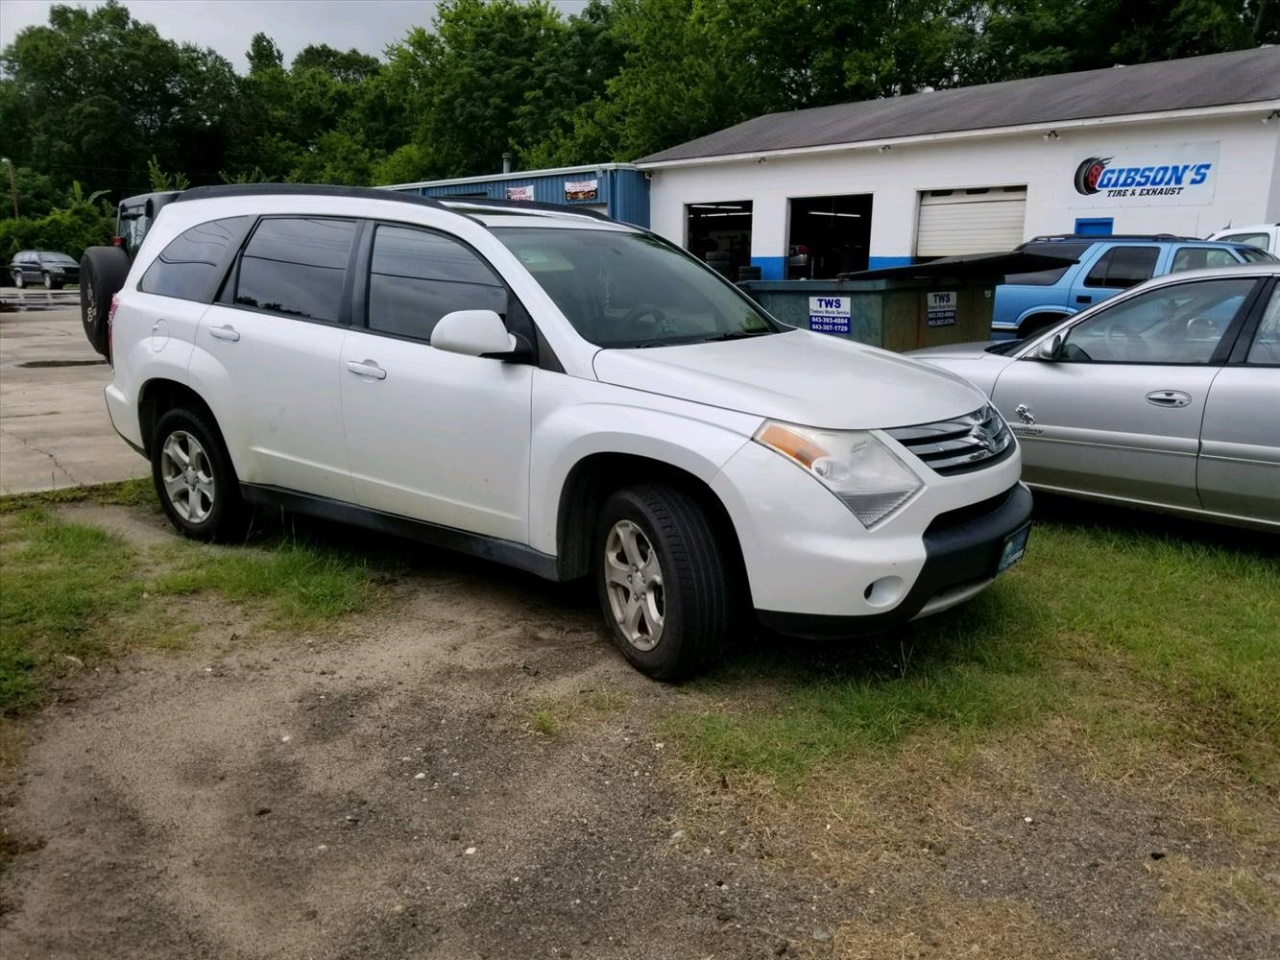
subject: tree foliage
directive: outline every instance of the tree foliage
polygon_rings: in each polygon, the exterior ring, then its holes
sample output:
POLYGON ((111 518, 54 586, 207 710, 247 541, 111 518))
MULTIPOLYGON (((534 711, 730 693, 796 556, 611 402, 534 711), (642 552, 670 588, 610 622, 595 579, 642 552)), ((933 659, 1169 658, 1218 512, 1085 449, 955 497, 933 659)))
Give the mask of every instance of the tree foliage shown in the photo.
POLYGON ((493 173, 509 152, 518 168, 629 160, 767 113, 978 83, 1232 50, 1280 41, 1280 2, 1257 0, 592 0, 568 18, 544 0, 442 0, 431 24, 414 28, 380 60, 358 51, 311 45, 287 63, 275 41, 261 32, 249 39, 243 76, 214 51, 165 39, 114 0, 94 9, 54 5, 47 25, 26 28, 0 55, 0 121, 4 153, 14 159, 22 212, 33 220, 78 207, 70 192, 73 180, 110 193, 112 201, 150 188, 153 170, 194 183, 282 180, 367 184, 493 173))

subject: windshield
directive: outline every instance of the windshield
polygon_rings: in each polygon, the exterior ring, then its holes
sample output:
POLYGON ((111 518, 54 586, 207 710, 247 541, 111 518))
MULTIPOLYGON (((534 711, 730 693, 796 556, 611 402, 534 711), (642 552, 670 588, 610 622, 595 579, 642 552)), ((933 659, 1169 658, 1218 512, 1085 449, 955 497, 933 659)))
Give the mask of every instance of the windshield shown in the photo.
POLYGON ((494 228, 493 233, 518 257, 584 339, 601 347, 653 347, 742 338, 777 332, 782 328, 736 288, 677 248, 652 235, 608 230, 528 228, 494 228))
POLYGON ((55 252, 40 252, 39 257, 42 262, 65 264, 75 264, 76 262, 69 255, 55 252))

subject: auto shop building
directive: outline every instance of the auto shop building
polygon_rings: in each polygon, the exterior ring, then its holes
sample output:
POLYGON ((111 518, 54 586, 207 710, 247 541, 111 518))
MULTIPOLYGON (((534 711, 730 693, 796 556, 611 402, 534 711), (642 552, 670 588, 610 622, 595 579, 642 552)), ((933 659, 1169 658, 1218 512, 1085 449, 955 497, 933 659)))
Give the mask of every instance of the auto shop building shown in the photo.
POLYGON ((650 226, 737 278, 785 279, 834 277, 839 272, 896 265, 936 257, 1007 249, 1033 236, 1051 234, 1165 233, 1201 237, 1229 225, 1280 220, 1280 48, 1269 48, 1015 81, 768 115, 637 160, 635 166, 649 176, 650 226))

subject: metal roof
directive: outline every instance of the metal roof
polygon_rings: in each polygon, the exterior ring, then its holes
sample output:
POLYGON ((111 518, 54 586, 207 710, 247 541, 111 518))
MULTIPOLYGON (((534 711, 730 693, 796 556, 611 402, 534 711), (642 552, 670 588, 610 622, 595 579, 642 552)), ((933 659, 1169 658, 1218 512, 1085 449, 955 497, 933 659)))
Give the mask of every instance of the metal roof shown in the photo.
POLYGON ((765 115, 634 161, 644 166, 704 158, 772 152, 902 138, 1109 117, 1201 109, 1280 100, 1280 47, 1271 46, 1243 51, 981 85, 765 115))

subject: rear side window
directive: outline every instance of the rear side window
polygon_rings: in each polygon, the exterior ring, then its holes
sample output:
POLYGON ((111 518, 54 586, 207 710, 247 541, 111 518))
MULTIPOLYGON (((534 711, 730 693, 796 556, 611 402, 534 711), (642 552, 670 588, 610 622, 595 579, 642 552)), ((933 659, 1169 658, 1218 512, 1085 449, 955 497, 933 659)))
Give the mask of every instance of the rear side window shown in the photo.
POLYGON ((1228 266, 1239 263, 1240 259, 1235 256, 1227 249, 1211 247, 1178 247, 1175 252, 1170 272, 1176 273, 1188 270, 1228 266))
POLYGON ((1041 286, 1050 286, 1058 282, 1073 264, 1092 244, 1086 243, 1033 243, 1025 244, 1021 251, 1026 253, 1063 259, 1064 263, 1061 267, 1032 272, 1007 275, 1004 283, 1041 286))
POLYGON ((138 288, 147 293, 200 302, 212 302, 230 259, 252 221, 249 215, 204 223, 189 229, 170 242, 147 270, 138 288))
POLYGON ((1117 246, 1103 255, 1090 271, 1085 281, 1085 286, 1126 289, 1151 278, 1154 272, 1159 255, 1159 247, 1117 246))
POLYGON ((1278 259, 1262 248, 1250 247, 1238 248, 1238 252, 1246 263, 1253 263, 1274 262, 1278 259))
POLYGON ((368 301, 368 326, 371 331, 429 340, 435 325, 445 314, 458 310, 491 310, 505 316, 508 309, 508 293, 498 277, 474 252, 456 240, 426 230, 379 224, 375 233, 370 266, 368 301))
POLYGON ((269 218, 260 222, 242 255, 234 304, 304 319, 337 322, 341 311, 343 286, 356 227, 354 221, 320 218, 269 218))

